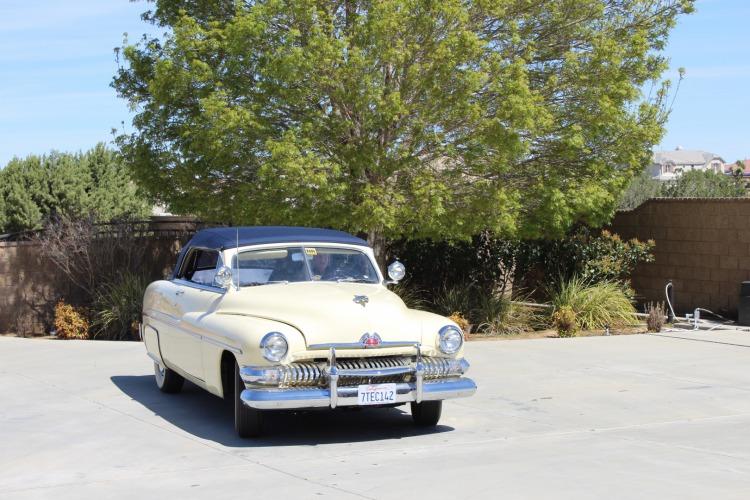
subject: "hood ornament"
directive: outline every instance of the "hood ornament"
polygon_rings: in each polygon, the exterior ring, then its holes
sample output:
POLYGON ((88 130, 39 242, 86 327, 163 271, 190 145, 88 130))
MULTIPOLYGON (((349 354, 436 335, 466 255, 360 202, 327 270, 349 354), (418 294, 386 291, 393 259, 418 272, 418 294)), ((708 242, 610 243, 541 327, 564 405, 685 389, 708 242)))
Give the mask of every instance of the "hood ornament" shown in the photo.
POLYGON ((364 307, 365 307, 369 300, 368 296, 364 295, 355 295, 353 299, 354 302, 364 307))
POLYGON ((381 344, 382 340, 377 333, 366 333, 360 338, 360 342, 364 348, 368 348, 377 347, 381 344))

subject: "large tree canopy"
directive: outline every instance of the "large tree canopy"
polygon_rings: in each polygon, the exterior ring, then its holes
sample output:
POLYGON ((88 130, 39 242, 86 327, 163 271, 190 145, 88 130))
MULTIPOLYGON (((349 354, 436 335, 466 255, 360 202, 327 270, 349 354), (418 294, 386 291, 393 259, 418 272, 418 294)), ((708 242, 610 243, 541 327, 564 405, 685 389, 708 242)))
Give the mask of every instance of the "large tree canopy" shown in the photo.
POLYGON ((46 219, 55 215, 82 216, 92 216, 99 221, 106 221, 125 216, 141 217, 149 214, 150 206, 143 195, 139 194, 121 158, 101 143, 87 152, 74 154, 54 152, 41 156, 32 155, 23 159, 15 158, 0 172, 0 232, 13 232, 41 228, 46 219))
POLYGON ((488 228, 500 234, 524 236, 559 235, 576 220, 602 224, 611 214, 625 185, 650 160, 650 147, 661 139, 666 85, 658 80, 666 65, 660 53, 677 16, 693 9, 691 0, 384 0, 370 1, 348 0, 158 0, 145 18, 167 29, 162 39, 143 39, 122 49, 124 61, 112 84, 136 111, 133 133, 120 136, 120 146, 146 189, 176 211, 235 222, 313 224, 367 232, 374 243, 384 236, 464 237, 488 228))

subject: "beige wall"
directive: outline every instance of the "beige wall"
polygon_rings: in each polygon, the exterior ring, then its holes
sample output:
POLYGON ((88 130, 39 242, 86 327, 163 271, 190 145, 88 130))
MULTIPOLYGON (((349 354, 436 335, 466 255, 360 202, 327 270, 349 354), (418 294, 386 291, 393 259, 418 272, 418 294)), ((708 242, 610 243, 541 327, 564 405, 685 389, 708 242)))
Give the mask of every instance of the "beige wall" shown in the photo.
POLYGON ((636 237, 641 240, 653 239, 656 243, 654 263, 640 265, 633 276, 633 284, 638 295, 645 300, 664 300, 664 287, 669 278, 674 281, 677 313, 691 312, 695 307, 703 307, 718 313, 736 315, 740 283, 750 279, 750 199, 658 199, 648 201, 633 211, 618 212, 612 224, 612 230, 625 238, 636 237))

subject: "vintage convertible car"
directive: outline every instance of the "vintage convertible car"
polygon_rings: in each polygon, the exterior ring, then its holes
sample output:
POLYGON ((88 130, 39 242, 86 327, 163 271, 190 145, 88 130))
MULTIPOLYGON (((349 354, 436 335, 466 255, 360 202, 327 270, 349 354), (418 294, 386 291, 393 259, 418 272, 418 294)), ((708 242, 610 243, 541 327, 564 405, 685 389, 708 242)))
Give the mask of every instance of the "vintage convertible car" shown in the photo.
POLYGON ((368 242, 343 232, 299 227, 210 228, 198 232, 181 251, 171 279, 151 283, 145 292, 141 333, 148 354, 154 361, 156 385, 165 393, 180 392, 185 378, 219 397, 234 399, 235 429, 241 437, 259 436, 265 410, 374 406, 389 407, 409 403, 415 424, 434 427, 440 419, 443 399, 470 396, 477 390, 473 380, 463 377, 469 366, 462 356, 464 336, 455 323, 436 314, 408 309, 399 297, 385 287, 404 277, 404 266, 396 261, 387 268, 391 281, 383 280, 368 242))

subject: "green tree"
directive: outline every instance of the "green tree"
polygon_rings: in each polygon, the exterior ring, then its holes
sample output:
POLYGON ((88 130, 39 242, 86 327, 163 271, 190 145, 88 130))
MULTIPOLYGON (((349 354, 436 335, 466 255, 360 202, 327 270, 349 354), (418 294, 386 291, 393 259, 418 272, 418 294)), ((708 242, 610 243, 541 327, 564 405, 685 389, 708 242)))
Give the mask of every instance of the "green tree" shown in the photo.
POLYGON ((41 223, 43 215, 42 208, 48 206, 49 202, 48 190, 46 186, 46 176, 39 157, 35 156, 30 156, 23 160, 16 158, 12 159, 0 173, 2 176, 0 184, 1 194, 6 206, 6 222, 4 228, 4 232, 14 232, 41 227, 41 223))
POLYGON ((144 217, 150 212, 146 197, 139 193, 120 156, 100 144, 90 151, 75 154, 54 152, 41 156, 32 155, 23 159, 15 158, 0 172, 0 207, 5 207, 0 213, 0 231, 13 232, 41 228, 46 219, 55 215, 82 216, 93 215, 97 221, 105 221, 124 216, 144 217))
POLYGON ((136 185, 132 179, 130 173, 121 156, 101 143, 83 155, 81 162, 92 179, 87 194, 86 211, 96 214, 98 220, 107 221, 127 215, 141 217, 149 215, 150 207, 142 193, 139 193, 136 185))
POLYGON ((745 191, 740 179, 729 175, 715 173, 711 171, 707 171, 691 170, 682 174, 679 178, 664 184, 661 195, 665 197, 686 197, 709 198, 734 197, 745 197, 745 191))
POLYGON ((122 49, 123 63, 112 84, 137 112, 133 121, 135 133, 120 136, 119 143, 145 189, 175 211, 235 222, 313 224, 365 232, 380 255, 383 238, 424 236, 464 238, 487 228, 500 235, 559 236, 576 220, 600 225, 610 217, 627 182, 649 159, 651 146, 661 138, 667 82, 657 82, 666 64, 659 54, 678 15, 692 10, 692 0, 563 0, 543 3, 524 0, 376 0, 261 0, 250 2, 194 0, 158 0, 145 18, 170 29, 162 39, 146 39, 122 49), (656 89, 653 100, 642 97, 641 90, 650 80, 656 89))
POLYGON ((619 209, 624 210, 631 210, 636 208, 649 199, 661 196, 662 188, 662 182, 653 178, 650 171, 646 169, 639 175, 634 177, 620 197, 619 209))
MULTIPOLYGON (((5 200, 3 196, 0 196, 0 232, 2 232, 4 227, 5 227, 7 219, 6 211, 5 200)), ((2 176, 0 171, 0 181, 2 181, 2 176)))

